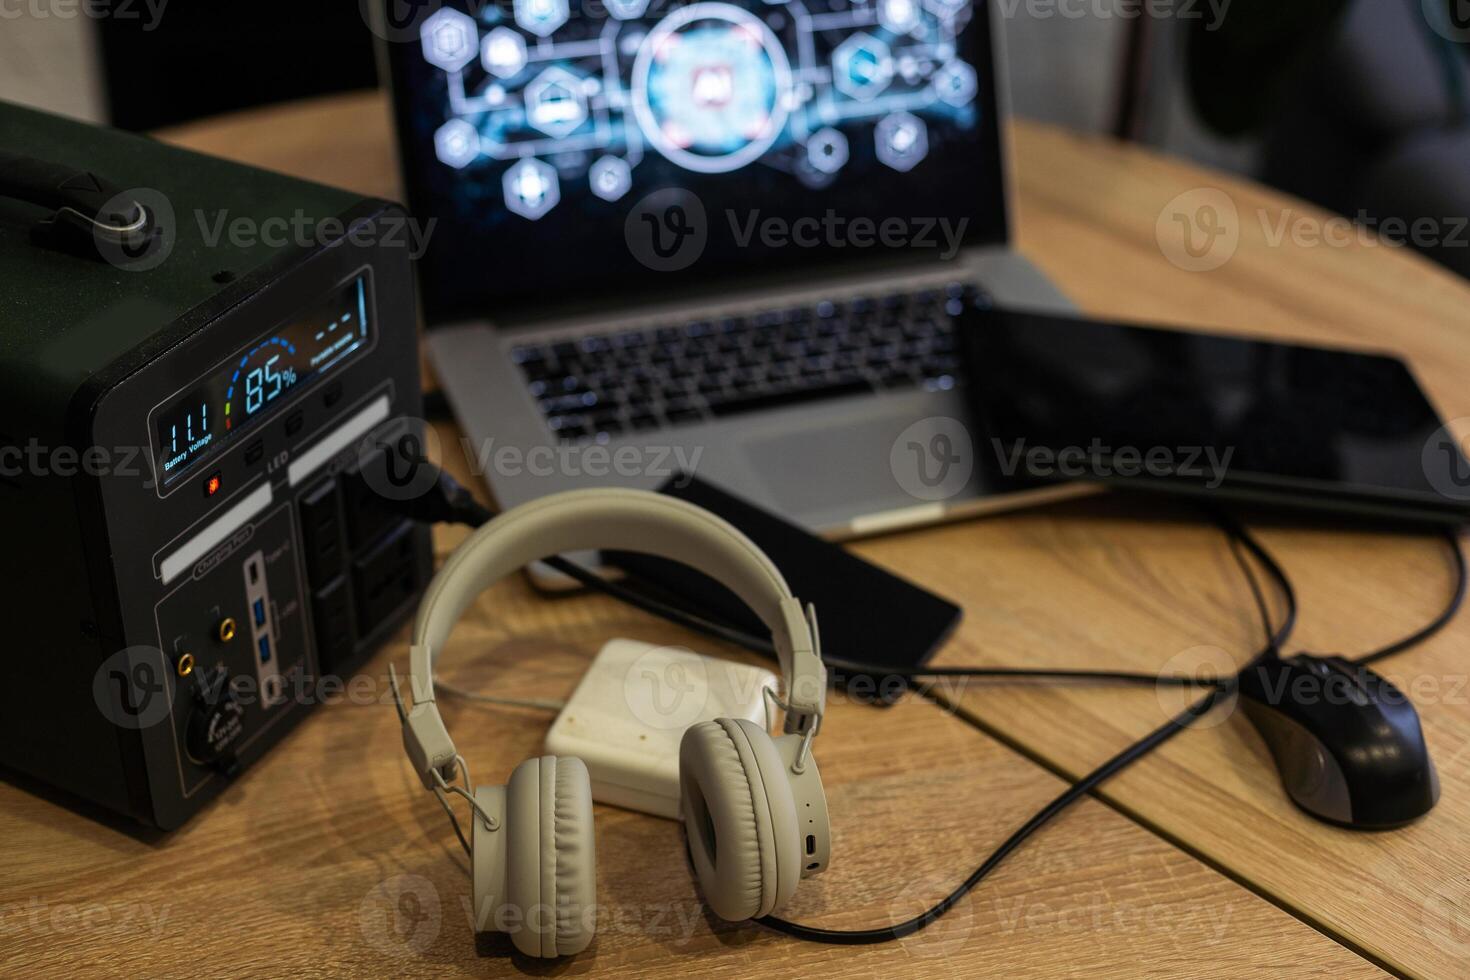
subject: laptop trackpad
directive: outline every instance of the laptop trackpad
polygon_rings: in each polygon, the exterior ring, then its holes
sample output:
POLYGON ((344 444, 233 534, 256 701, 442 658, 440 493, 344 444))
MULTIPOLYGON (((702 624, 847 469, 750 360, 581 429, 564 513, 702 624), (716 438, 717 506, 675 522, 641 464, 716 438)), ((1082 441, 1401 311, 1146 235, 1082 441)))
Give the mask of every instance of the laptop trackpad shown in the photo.
POLYGON ((920 501, 907 497, 897 482, 889 464, 892 445, 912 419, 887 415, 877 418, 801 428, 775 436, 753 439, 744 446, 745 455, 759 483, 767 490, 778 511, 806 521, 826 523, 825 515, 835 511, 851 516, 920 501))

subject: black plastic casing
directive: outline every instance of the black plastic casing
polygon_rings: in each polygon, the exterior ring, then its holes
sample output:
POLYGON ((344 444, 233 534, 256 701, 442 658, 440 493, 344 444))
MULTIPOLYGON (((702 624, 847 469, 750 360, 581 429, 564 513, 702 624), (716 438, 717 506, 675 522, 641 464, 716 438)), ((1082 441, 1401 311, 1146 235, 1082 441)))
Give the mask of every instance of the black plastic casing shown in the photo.
POLYGON ((195 154, 149 140, 0 104, 0 141, 13 150, 104 175, 119 187, 143 188, 169 204, 175 238, 164 262, 144 272, 35 246, 29 232, 44 210, 0 198, 0 518, 8 555, 0 585, 0 619, 5 625, 6 684, 0 685, 0 763, 69 794, 161 829, 178 827, 260 758, 318 703, 320 677, 349 674, 406 619, 432 567, 427 529, 398 520, 358 471, 422 415, 413 273, 399 206, 195 154), (155 467, 150 412, 358 274, 367 277, 371 341, 328 372, 289 391, 262 419, 164 488, 155 467), (224 690, 241 693, 240 731, 223 760, 203 759, 190 749, 189 725, 224 690), (281 671, 285 698, 277 703, 250 688, 259 656, 246 577, 252 560, 265 574, 271 655, 281 671), (223 525, 232 533, 165 581, 163 561, 223 525), (224 643, 217 628, 226 617, 237 620, 237 637, 224 643), (257 232, 287 221, 289 243, 257 232), (270 504, 238 519, 240 504, 252 497, 270 504), (256 235, 217 233, 242 218, 256 235), (185 652, 196 662, 193 675, 180 677, 177 664, 185 652), (367 417, 373 406, 371 433, 343 442, 367 417), (207 497, 203 484, 217 473, 221 490, 207 497), (341 444, 329 457, 314 449, 341 444))

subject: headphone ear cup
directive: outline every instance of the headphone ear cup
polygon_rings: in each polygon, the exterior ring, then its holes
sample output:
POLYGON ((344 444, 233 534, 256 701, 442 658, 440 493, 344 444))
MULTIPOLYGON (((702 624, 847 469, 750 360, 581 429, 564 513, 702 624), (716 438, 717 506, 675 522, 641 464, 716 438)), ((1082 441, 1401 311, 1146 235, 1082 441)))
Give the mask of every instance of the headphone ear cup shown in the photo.
POLYGON ((593 803, 590 786, 590 775, 583 761, 575 757, 546 757, 555 767, 553 813, 556 901, 556 955, 570 955, 583 951, 594 937, 596 926, 596 865, 593 803))
POLYGON ((781 908, 794 894, 800 875, 799 831, 793 793, 773 741, 767 732, 750 721, 723 718, 689 727, 680 743, 680 772, 682 807, 692 864, 707 901, 714 912, 725 920, 738 921, 767 915, 781 908))
POLYGON ((509 913, 499 925, 511 934, 516 948, 528 955, 542 957, 569 955, 585 950, 595 934, 596 868, 590 776, 582 760, 572 757, 546 756, 525 761, 513 772, 506 791, 506 873, 505 892, 509 913))

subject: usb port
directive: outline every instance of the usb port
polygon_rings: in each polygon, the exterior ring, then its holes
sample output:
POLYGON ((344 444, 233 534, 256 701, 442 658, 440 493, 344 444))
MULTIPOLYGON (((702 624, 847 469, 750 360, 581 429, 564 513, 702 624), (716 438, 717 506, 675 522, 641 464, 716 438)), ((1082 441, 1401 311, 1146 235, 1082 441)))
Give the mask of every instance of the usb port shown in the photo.
POLYGON ((264 598, 257 598, 253 604, 253 611, 254 623, 257 627, 265 625, 266 616, 264 598))
POLYGON ((261 664, 270 662, 271 652, 269 638, 268 636, 261 636, 258 641, 258 646, 261 664))

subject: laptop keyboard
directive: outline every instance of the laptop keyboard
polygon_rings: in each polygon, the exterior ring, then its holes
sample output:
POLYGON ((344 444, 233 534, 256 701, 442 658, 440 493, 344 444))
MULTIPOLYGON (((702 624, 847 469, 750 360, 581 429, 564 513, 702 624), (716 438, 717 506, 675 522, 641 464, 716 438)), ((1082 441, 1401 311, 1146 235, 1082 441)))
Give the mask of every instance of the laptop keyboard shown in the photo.
POLYGON ((952 323, 964 305, 985 298, 975 285, 956 283, 913 291, 825 300, 814 304, 748 314, 653 325, 513 348, 512 355, 553 432, 563 441, 606 440, 615 435, 681 425, 848 395, 917 387, 944 391, 957 385, 959 365, 952 323))

